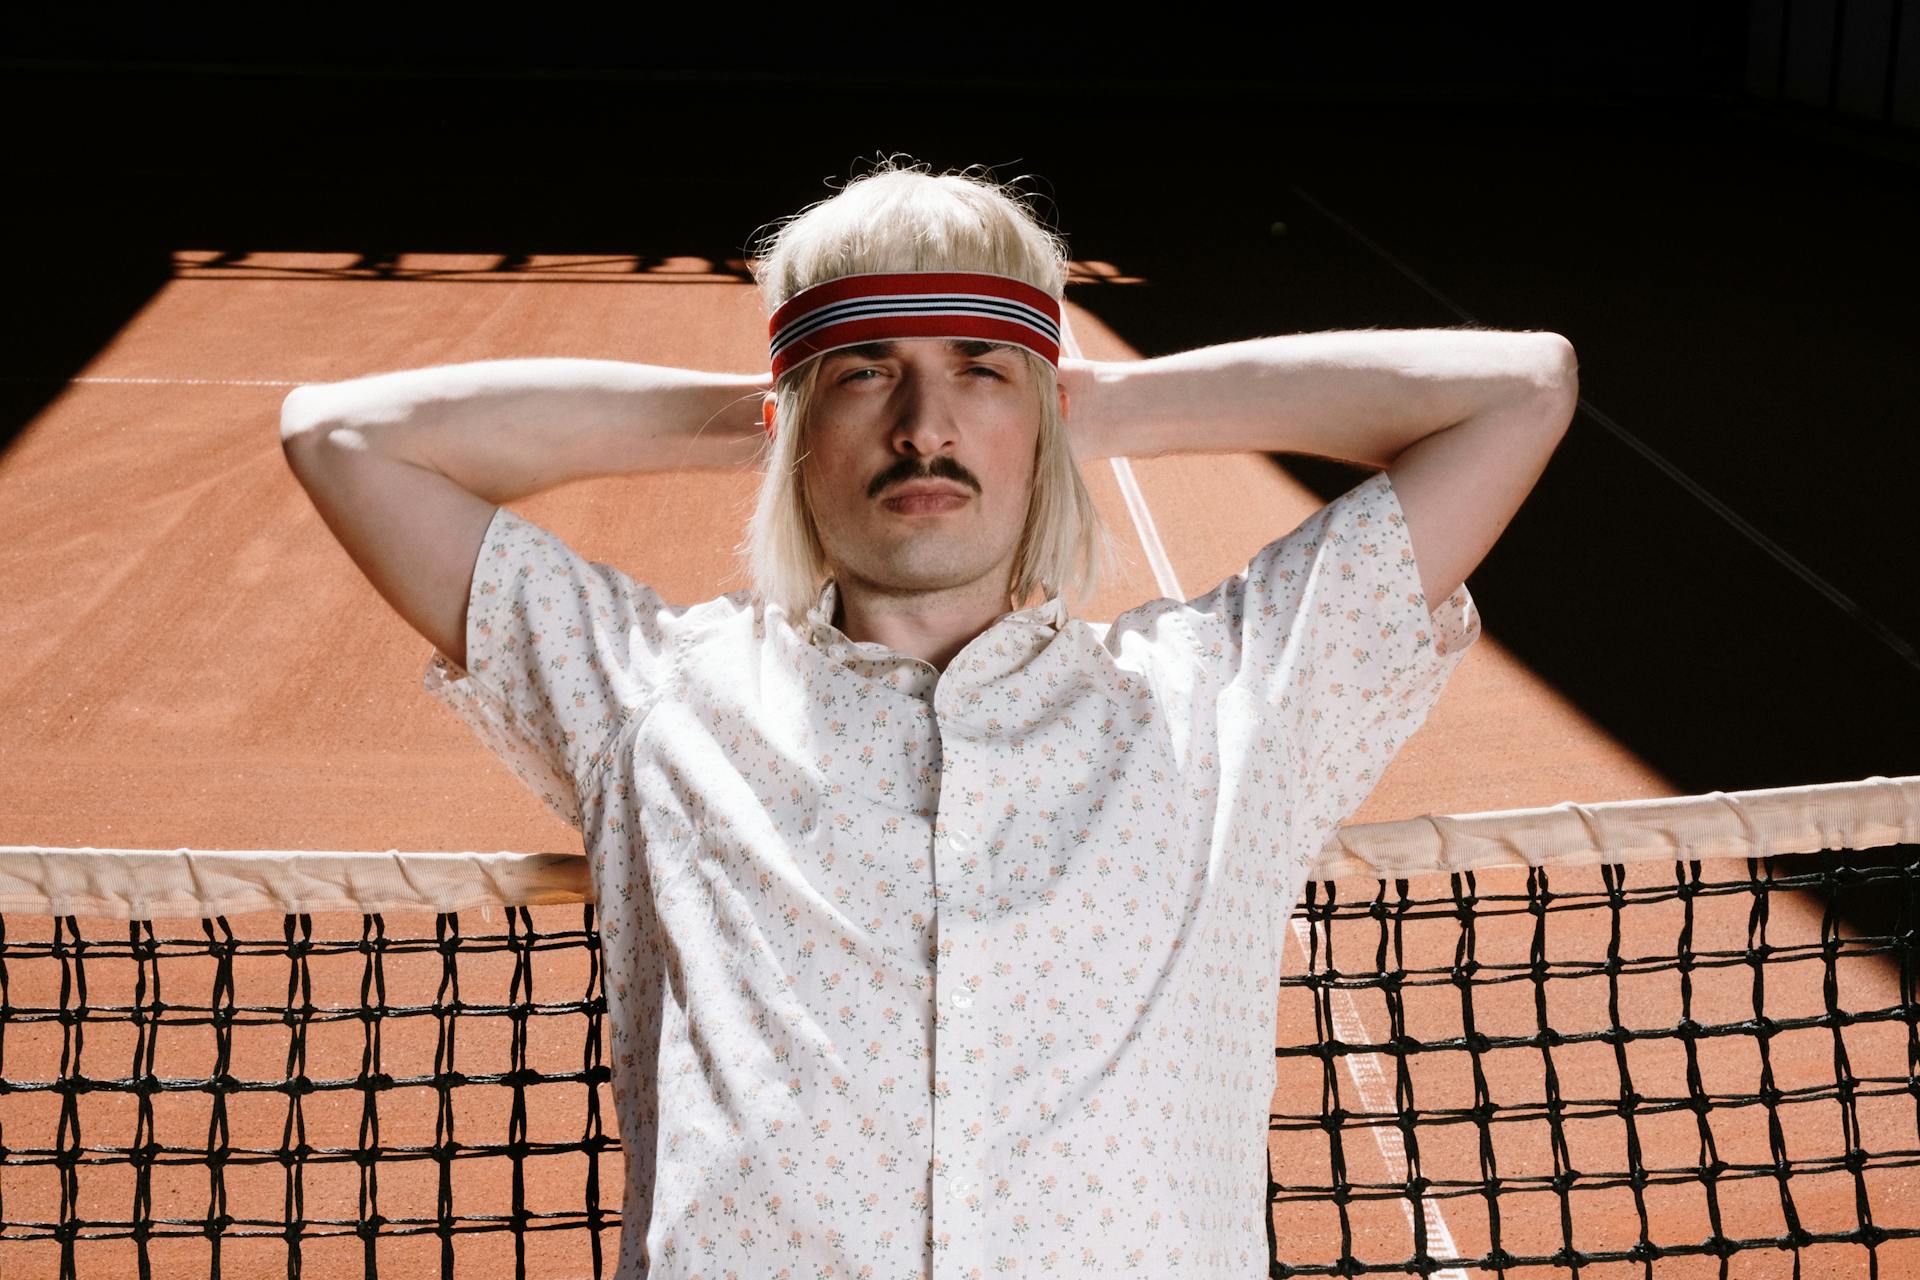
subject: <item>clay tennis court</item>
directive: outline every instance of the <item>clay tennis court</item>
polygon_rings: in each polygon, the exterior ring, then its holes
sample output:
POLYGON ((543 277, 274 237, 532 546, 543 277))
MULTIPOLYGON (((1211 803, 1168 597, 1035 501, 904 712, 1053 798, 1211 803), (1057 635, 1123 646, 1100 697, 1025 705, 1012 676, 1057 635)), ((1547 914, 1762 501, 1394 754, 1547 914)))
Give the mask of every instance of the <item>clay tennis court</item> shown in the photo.
MULTIPOLYGON (((146 289, 82 351, 70 323, 16 349, 17 430, 0 463, 0 569, 10 731, 0 753, 0 844, 161 849, 579 852, 579 840, 418 689, 430 649, 377 596, 322 525, 281 457, 276 415, 291 387, 395 368, 560 353, 739 372, 764 367, 765 317, 736 249, 757 222, 794 208, 794 177, 751 207, 716 177, 688 207, 633 229, 624 252, 567 251, 567 238, 507 226, 498 245, 452 248, 421 230, 380 251, 303 232, 295 248, 180 218, 144 261, 146 289)), ((1908 456, 1837 410, 1804 455, 1759 463, 1788 431, 1784 418, 1742 415, 1739 449, 1710 449, 1642 384, 1705 399, 1710 388, 1649 367, 1659 345, 1627 321, 1660 305, 1626 290, 1596 303, 1604 245, 1586 261, 1594 281, 1538 283, 1527 239, 1484 189, 1475 213, 1407 214, 1376 172, 1341 172, 1327 138, 1289 174, 1195 216, 1190 242, 1147 248, 1154 210, 1098 204, 1102 184, 1064 159, 1050 179, 1081 216, 1061 227, 1079 252, 1065 304, 1081 355, 1119 361, 1265 332, 1360 323, 1558 328, 1580 348, 1587 398, 1562 452, 1483 572, 1470 579, 1486 633, 1354 822, 1909 774, 1916 679, 1900 645, 1917 631, 1910 596, 1860 563, 1862 547, 1905 560, 1909 528, 1877 494, 1894 467, 1840 471, 1824 457, 1846 446, 1908 456)), ((1103 621, 1152 597, 1200 595, 1364 473, 1295 457, 1186 455, 1089 465, 1085 477, 1127 560, 1085 615, 1103 621)), ((746 586, 732 556, 758 481, 751 473, 677 472, 594 480, 512 504, 590 559, 615 564, 682 604, 746 586)), ((1909 1241, 1742 1254, 1727 1275, 1896 1275, 1920 1262, 1909 1241)), ((1405 1202, 1355 1206, 1361 1256, 1403 1256, 1411 1231, 1405 1202)), ((1795 1185, 1794 1200, 1815 1230, 1855 1221, 1855 1183, 1838 1176, 1795 1185)), ((43 1223, 59 1216, 55 1179, 4 1168, 5 1220, 43 1223)), ((10 1093, 0 1146, 50 1145, 59 1109, 10 1093)), ((1627 1192, 1583 1205, 1583 1240, 1630 1244, 1640 1229, 1627 1192)), ((559 1232, 523 1259, 526 1275, 587 1275, 585 1232, 559 1232)), ((59 1274, 60 1242, 0 1235, 0 1267, 11 1277, 59 1274)), ((1833 1036, 1775 1043, 1781 1079, 1832 1078, 1833 1036)), ((205 1171, 154 1171, 158 1215, 205 1213, 205 1171)), ((9 1080, 57 1070, 61 1037, 17 1032, 4 1049, 9 1080)), ((432 1166, 381 1171, 381 1203, 432 1212, 432 1166)), ((1485 1215, 1455 1202, 1429 1212, 1465 1258, 1488 1248, 1485 1215)), ((353 1239, 306 1244, 305 1276, 363 1275, 364 1250, 353 1239)), ((1780 1235, 1778 1191, 1729 1200, 1732 1235, 1780 1235)), ((79 1242, 78 1275, 138 1275, 131 1241, 79 1242)), ((1427 1173, 1475 1166, 1471 1129, 1423 1133, 1427 1173)), ((273 1240, 223 1246, 232 1274, 280 1274, 287 1247, 273 1240)), ((438 1243, 380 1241, 381 1274, 430 1274, 438 1243)), ((1910 1168, 1875 1174, 1876 1218, 1891 1223, 1920 1188, 1910 1168)), ((1785 895, 1772 902, 1777 930, 1818 939, 1823 902, 1785 895)), ((151 1242, 154 1271, 205 1273, 205 1239, 151 1242)), ((458 1242, 460 1273, 515 1264, 510 1245, 478 1236, 458 1242)), ((1851 234, 1867 239, 1901 200, 1862 183, 1851 234)), ((106 1097, 85 1127, 97 1141, 127 1142, 131 1108, 106 1097)), ((357 1100, 315 1105, 313 1129, 352 1146, 357 1100)), ((457 1117, 461 1136, 505 1130, 513 1101, 502 1095, 457 1117)), ((307 1210, 352 1216, 356 1178, 308 1187, 307 1210)), ((1394 1181, 1392 1144, 1350 1144, 1354 1176, 1394 1181)), ((1620 1126, 1568 1134, 1576 1163, 1613 1160, 1620 1126)), ((383 1099, 387 1141, 432 1134, 431 1098, 413 1116, 383 1099)), ((9 998, 57 1003, 56 970, 17 968, 9 998)), ((1537 1068, 1512 1057, 1487 1063, 1494 1092, 1525 1093, 1537 1068)), ((1553 1250, 1558 1224, 1508 1221, 1507 1248, 1553 1250)), ((1283 1241, 1332 1229, 1326 1213, 1292 1206, 1276 1222, 1283 1241)), ((274 1146, 278 1113, 235 1114, 235 1140, 274 1146)), ((1861 999, 1898 999, 1899 966, 1859 969, 1861 999)), ((123 1219, 130 1174, 81 1207, 86 1218, 123 1219)), ((1700 943, 1740 948, 1744 919, 1727 913, 1704 924, 1700 943)), ((1746 349, 1753 381, 1788 399, 1807 393, 1746 349)), ((1348 1073, 1356 1109, 1390 1107, 1393 1087, 1348 1073)), ((1904 1034, 1867 1028, 1855 1050, 1905 1060, 1904 1034)), ((207 1106, 183 1096, 175 1136, 205 1138, 207 1106)), ((1312 1034, 1311 1007, 1281 1000, 1282 1039, 1312 1034)), ((1597 915, 1560 940, 1604 955, 1609 943, 1597 915)), ((1347 1011, 1371 1040, 1386 1037, 1382 1009, 1361 998, 1347 1011)), ((1652 993, 1621 1020, 1651 1028, 1675 1013, 1652 993)), ((176 1070, 205 1073, 204 1040, 181 1036, 176 1070)), ((1721 1275, 1716 1258, 1663 1263, 1660 1276, 1721 1275)), ((1729 1080, 1752 1066, 1707 1044, 1701 1060, 1729 1080)), ((1912 1097, 1875 1114, 1877 1124, 1914 1130, 1912 1097)), ((1275 1077, 1277 1094, 1318 1089, 1318 1068, 1275 1077)), ((618 1208, 618 1152, 602 1157, 603 1204, 618 1208)), ((1426 1096, 1471 1093, 1436 1062, 1426 1096)), ((559 958, 538 970, 543 989, 579 984, 559 958)), ((1654 1206, 1655 1223, 1691 1221, 1678 1192, 1654 1206)), ((1820 971, 1784 974, 1817 1006, 1820 971)), ((497 1206, 505 1175, 461 1193, 497 1206)), ((1644 1274, 1624 1261, 1582 1269, 1593 1277, 1644 1274)), ((278 1069, 265 1045, 234 1074, 278 1069)), ((8 917, 9 941, 51 925, 8 917)), ((387 1046, 432 1059, 431 1036, 387 1046)), ((1436 931, 1421 954, 1450 955, 1453 942, 1436 931)), ((357 1028, 331 1051, 358 1062, 357 1028)), ((233 924, 273 937, 278 917, 233 924)), ((1765 1153, 1765 1132, 1728 1135, 1765 1153)), ((1673 1072, 1648 1048, 1635 1066, 1673 1072)), ((1563 1071, 1605 1070, 1575 1054, 1563 1071)), ((1604 225, 1606 198, 1579 216, 1604 225)), ((1633 874, 1672 883, 1667 865, 1633 874)), ((580 1063, 573 1039, 553 1059, 580 1063)))

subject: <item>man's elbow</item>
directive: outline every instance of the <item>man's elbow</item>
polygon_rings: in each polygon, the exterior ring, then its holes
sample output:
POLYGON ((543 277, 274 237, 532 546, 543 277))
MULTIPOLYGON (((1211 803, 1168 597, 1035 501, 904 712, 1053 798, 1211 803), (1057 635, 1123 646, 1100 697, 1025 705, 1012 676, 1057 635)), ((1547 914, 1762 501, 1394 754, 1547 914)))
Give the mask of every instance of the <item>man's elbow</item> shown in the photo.
POLYGON ((326 422, 325 410, 322 402, 324 398, 319 392, 323 384, 303 384, 294 388, 283 400, 280 415, 280 433, 283 447, 290 445, 296 438, 304 438, 326 422))
POLYGON ((1524 377, 1530 389, 1526 397, 1525 419, 1562 434, 1569 427, 1577 406, 1579 396, 1577 356, 1571 342, 1561 334, 1550 332, 1534 332, 1535 352, 1524 377))
POLYGON ((1543 389, 1566 400, 1570 406, 1578 400, 1578 359, 1572 343, 1563 335, 1552 332, 1541 332, 1539 336, 1543 350, 1538 378, 1543 389))

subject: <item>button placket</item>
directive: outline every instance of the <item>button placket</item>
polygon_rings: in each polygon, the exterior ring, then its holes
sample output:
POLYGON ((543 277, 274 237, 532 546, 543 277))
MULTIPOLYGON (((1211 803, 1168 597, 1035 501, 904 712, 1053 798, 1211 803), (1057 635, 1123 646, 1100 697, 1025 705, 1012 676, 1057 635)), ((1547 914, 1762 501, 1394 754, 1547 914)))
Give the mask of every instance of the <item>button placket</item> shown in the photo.
POLYGON ((967 865, 978 857, 979 838, 956 828, 967 795, 978 788, 959 736, 943 727, 940 822, 935 851, 936 877, 941 892, 936 905, 939 935, 935 981, 948 1014, 966 1011, 966 1016, 942 1017, 936 1023, 934 1052, 936 1087, 934 1102, 935 1238, 945 1237, 946 1246, 935 1251, 934 1280, 966 1280, 984 1274, 990 1252, 985 1217, 985 1157, 989 1144, 987 1100, 991 1094, 990 1026, 972 1011, 976 986, 990 955, 990 916, 978 867, 967 865))

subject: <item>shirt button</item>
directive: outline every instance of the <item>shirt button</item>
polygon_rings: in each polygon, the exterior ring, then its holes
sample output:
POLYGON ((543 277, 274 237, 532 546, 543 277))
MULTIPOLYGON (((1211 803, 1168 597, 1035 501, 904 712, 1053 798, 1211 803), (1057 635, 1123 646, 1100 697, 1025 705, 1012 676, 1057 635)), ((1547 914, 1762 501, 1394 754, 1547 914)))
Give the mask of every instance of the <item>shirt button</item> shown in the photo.
POLYGON ((963 992, 952 997, 952 1004, 957 1007, 962 1008, 970 1007, 973 1002, 972 996, 963 992))
POLYGON ((971 1189, 971 1183, 964 1179, 955 1179, 951 1185, 951 1194, 954 1199, 962 1199, 971 1189))
POLYGON ((953 832, 946 836, 948 846, 957 852, 965 853, 971 846, 971 840, 965 833, 953 832))

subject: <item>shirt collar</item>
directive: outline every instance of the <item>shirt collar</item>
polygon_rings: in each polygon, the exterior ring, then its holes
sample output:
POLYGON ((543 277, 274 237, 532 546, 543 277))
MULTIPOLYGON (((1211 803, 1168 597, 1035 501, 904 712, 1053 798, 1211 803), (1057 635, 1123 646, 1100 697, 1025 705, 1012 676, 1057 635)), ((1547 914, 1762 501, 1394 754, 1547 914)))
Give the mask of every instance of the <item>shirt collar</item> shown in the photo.
MULTIPOLYGON (((832 623, 837 606, 837 581, 830 577, 823 583, 815 603, 807 611, 804 633, 809 642, 828 648, 841 644, 857 649, 883 650, 888 647, 876 642, 854 642, 832 623)), ((1055 593, 1038 605, 1004 614, 993 623, 994 628, 1008 626, 1043 628, 1057 632, 1066 629, 1068 615, 1061 596, 1055 593)))

